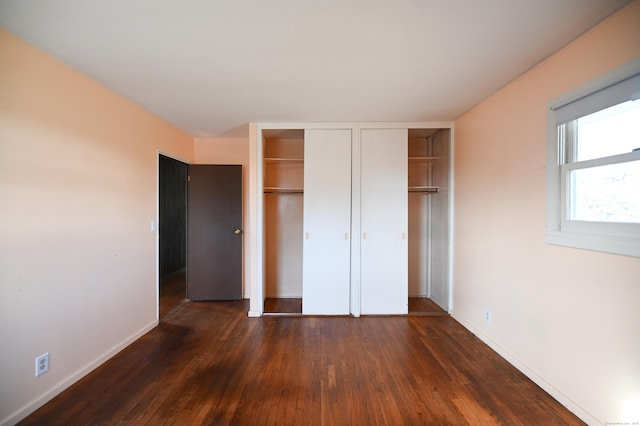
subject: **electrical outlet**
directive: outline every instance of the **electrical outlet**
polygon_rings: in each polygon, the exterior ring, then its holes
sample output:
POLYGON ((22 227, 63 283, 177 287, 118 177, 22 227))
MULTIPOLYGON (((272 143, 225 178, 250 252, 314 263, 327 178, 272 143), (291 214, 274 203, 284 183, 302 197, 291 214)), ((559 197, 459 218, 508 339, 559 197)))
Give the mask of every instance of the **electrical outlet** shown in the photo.
POLYGON ((492 314, 491 310, 486 310, 484 314, 484 318, 486 323, 491 323, 492 321, 492 314))
POLYGON ((36 356, 35 363, 35 376, 37 377, 47 372, 49 368, 49 354, 48 352, 44 354, 37 357, 36 356))

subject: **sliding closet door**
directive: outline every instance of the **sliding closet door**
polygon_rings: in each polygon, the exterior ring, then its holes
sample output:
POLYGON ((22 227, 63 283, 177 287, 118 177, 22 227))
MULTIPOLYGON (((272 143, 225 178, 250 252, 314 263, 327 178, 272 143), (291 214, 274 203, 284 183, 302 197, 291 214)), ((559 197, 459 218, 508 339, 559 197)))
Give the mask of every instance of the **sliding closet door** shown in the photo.
POLYGON ((361 304, 361 314, 406 314, 408 310, 408 204, 407 179, 408 159, 407 154, 408 134, 406 129, 362 129, 361 134, 361 304))
POLYGON ((303 314, 350 314, 350 257, 351 199, 351 129, 315 129, 305 130, 304 143, 304 207, 303 276, 303 314))

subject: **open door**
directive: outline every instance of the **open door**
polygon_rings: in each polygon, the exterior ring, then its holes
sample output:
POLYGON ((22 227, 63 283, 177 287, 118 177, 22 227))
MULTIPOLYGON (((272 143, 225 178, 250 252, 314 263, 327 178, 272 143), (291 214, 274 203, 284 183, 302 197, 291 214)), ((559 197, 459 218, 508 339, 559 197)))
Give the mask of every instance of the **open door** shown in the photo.
POLYGON ((194 301, 219 300, 242 300, 242 165, 190 165, 188 182, 187 259, 187 297, 194 301))

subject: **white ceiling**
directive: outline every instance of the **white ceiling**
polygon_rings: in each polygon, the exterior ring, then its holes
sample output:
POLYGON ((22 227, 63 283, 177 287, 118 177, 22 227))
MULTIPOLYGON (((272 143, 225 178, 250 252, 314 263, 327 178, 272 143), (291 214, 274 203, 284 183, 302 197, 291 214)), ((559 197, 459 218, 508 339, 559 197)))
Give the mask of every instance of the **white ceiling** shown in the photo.
POLYGON ((451 121, 629 2, 621 0, 210 0, 0 0, 0 26, 56 57, 86 75, 196 137, 235 137, 248 135, 248 121, 451 121))

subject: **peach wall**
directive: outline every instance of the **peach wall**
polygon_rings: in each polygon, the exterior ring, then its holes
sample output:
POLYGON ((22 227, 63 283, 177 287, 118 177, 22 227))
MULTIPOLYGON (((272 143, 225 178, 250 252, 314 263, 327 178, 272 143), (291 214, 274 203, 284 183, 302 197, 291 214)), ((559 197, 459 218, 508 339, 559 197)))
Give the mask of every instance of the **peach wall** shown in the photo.
POLYGON ((157 166, 159 150, 190 161, 193 157, 193 141, 190 137, 10 34, 0 29, 0 200, 1 205, 0 244, 0 424, 12 423, 25 416, 157 324, 156 236, 150 225, 157 215, 157 166), (50 352, 50 370, 38 378, 34 378, 34 358, 45 352, 50 352))
POLYGON ((455 121, 455 214, 453 315, 591 425, 607 422, 640 422, 640 259, 545 244, 545 158, 547 101, 640 56, 640 0, 632 3, 455 121), (492 323, 484 322, 484 312, 492 310, 492 323))
POLYGON ((250 200, 249 195, 250 191, 249 184, 249 138, 199 138, 194 140, 194 164, 227 164, 242 165, 243 195, 243 288, 244 298, 250 298, 250 287, 247 280, 249 272, 249 239, 251 235, 249 215, 250 210, 249 206, 250 200))

